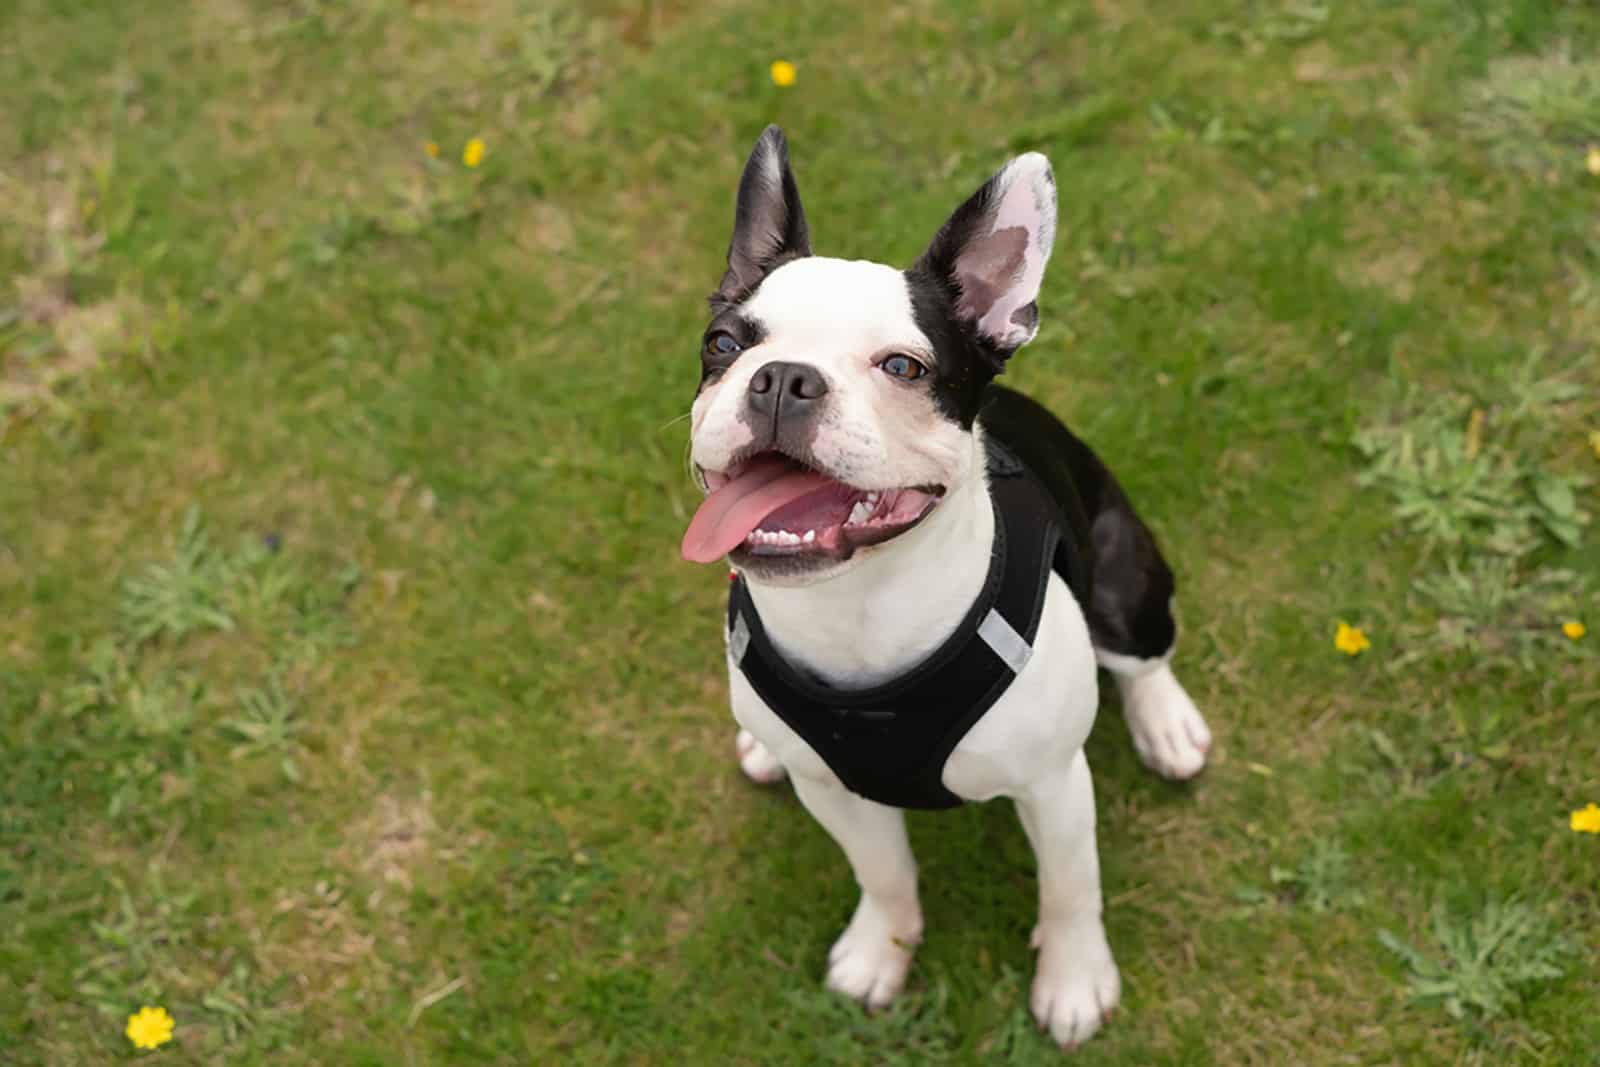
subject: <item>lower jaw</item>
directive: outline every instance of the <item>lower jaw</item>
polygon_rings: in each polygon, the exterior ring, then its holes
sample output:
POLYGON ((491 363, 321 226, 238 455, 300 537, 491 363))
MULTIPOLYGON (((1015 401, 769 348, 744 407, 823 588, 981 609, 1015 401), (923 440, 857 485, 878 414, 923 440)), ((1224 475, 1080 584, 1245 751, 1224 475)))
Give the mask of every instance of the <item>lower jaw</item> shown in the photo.
POLYGON ((741 573, 762 583, 783 584, 806 584, 829 577, 834 571, 850 566, 851 554, 787 551, 780 548, 767 553, 758 554, 749 546, 741 546, 728 554, 730 564, 741 573))
POLYGON ((834 548, 807 545, 795 546, 744 543, 729 552, 730 561, 742 567, 757 570, 778 569, 793 573, 809 570, 824 569, 831 565, 849 560, 855 553, 856 545, 845 542, 834 548))
POLYGON ((729 553, 730 561, 742 569, 752 571, 759 575, 800 576, 826 570, 835 565, 850 560, 858 550, 886 543, 904 534, 919 524, 929 512, 925 511, 914 520, 891 527, 841 528, 836 536, 824 536, 811 543, 784 545, 743 543, 729 553))

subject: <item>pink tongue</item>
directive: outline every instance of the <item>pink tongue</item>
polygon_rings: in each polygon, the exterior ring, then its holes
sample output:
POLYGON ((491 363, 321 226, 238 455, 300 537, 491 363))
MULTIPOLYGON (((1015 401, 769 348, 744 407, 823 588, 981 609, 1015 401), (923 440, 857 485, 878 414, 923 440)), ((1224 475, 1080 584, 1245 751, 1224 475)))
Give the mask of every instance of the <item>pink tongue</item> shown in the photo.
POLYGON ((834 484, 824 475, 799 469, 780 457, 772 456, 753 462, 735 478, 710 494, 697 510, 683 538, 681 551, 682 557, 693 562, 713 563, 737 546, 769 515, 803 496, 834 484))

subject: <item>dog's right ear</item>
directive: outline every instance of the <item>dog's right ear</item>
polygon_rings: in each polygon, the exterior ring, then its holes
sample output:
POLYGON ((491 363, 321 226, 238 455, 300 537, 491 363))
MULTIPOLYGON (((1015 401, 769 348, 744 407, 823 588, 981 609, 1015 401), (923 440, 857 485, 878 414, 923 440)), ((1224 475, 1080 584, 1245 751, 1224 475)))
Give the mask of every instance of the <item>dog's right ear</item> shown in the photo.
POLYGON ((771 271, 788 260, 811 255, 808 230, 795 181, 789 162, 785 134, 775 125, 769 125, 758 139, 747 162, 739 185, 734 229, 728 252, 727 270, 716 292, 709 299, 714 312, 745 300, 771 271))

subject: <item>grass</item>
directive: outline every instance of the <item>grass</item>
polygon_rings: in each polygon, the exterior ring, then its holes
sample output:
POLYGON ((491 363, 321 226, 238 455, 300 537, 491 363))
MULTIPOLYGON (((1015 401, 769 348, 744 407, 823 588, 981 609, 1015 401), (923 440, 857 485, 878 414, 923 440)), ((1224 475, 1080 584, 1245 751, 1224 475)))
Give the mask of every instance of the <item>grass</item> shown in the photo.
POLYGON ((1413 997, 1421 1001, 1438 1001, 1451 1016, 1461 1019, 1471 1012, 1490 1017, 1505 1014, 1527 987, 1563 977, 1566 971, 1561 958, 1571 950, 1564 938, 1549 931, 1547 921, 1537 912, 1517 904, 1491 901, 1480 914, 1465 920, 1453 920, 1441 909, 1435 910, 1433 935, 1448 958, 1443 965, 1383 930, 1379 940, 1410 966, 1413 997))
POLYGON ((1092 738, 1109 927, 1128 991, 1116 1023, 1076 1056, 1084 1064, 1584 1064, 1600 1044, 1595 837, 1569 831, 1566 813, 1599 796, 1594 429, 1600 429, 1600 180, 1586 172, 1600 16, 1581 1, 1121 2, 843 5, 316 2, 111 5, 15 0, 0 18, 0 750, 0 1061, 71 1065, 133 1056, 121 1026, 143 1002, 166 1006, 178 1030, 156 1057, 190 1063, 1044 1063, 1058 1058, 1025 1018, 1034 885, 1026 841, 1003 804, 912 818, 929 928, 905 1003, 872 1019, 821 994, 822 962, 855 896, 843 858, 785 791, 755 791, 736 774, 717 633, 721 575, 675 558, 695 497, 681 465, 704 297, 719 276, 739 163, 765 122, 786 126, 819 250, 905 263, 964 195, 1012 153, 1037 148, 1054 158, 1063 216, 1038 337, 1007 377, 1056 408, 1110 460, 1160 535, 1181 578, 1179 669, 1219 736, 1215 765, 1191 788, 1167 786, 1140 769, 1111 706, 1092 738), (1373 647, 1354 660, 1333 651, 1334 620, 1361 625, 1373 647), (797 63, 793 89, 769 83, 773 58, 797 63))

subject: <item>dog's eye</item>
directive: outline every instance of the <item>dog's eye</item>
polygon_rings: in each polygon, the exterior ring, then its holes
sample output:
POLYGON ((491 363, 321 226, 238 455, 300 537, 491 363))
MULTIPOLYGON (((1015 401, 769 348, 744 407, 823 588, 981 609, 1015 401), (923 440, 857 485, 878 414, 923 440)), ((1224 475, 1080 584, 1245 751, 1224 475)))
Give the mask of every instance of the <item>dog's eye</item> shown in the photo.
POLYGON ((725 359, 737 354, 741 349, 739 343, 729 334, 721 330, 707 337, 704 346, 705 355, 712 358, 721 358, 725 359))
POLYGON ((879 368, 893 377, 907 381, 912 381, 920 378, 927 373, 927 369, 922 363, 907 355, 901 354, 895 354, 886 358, 879 363, 879 368))

